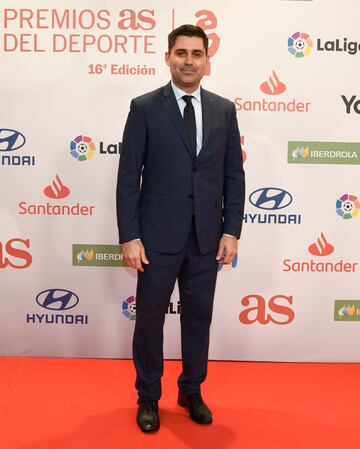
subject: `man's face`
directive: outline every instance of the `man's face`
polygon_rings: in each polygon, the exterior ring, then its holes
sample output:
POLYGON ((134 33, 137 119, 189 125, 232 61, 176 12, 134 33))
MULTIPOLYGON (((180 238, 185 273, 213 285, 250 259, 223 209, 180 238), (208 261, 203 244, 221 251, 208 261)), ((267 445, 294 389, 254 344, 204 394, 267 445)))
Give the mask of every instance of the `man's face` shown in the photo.
POLYGON ((178 36, 170 53, 166 51, 165 58, 166 62, 170 69, 172 80, 176 86, 188 93, 192 93, 197 89, 204 74, 208 61, 203 43, 203 39, 199 37, 178 36))

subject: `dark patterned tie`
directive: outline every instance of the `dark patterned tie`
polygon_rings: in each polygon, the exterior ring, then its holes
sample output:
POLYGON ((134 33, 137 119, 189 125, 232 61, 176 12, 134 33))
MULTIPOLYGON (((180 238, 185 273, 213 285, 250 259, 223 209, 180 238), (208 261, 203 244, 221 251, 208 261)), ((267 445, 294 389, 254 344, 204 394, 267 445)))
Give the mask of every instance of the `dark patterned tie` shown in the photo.
POLYGON ((184 115, 183 117, 185 126, 189 140, 192 154, 193 158, 195 159, 197 155, 196 140, 196 126, 195 113, 193 105, 191 100, 193 97, 189 95, 186 95, 181 98, 187 103, 184 109, 184 115))

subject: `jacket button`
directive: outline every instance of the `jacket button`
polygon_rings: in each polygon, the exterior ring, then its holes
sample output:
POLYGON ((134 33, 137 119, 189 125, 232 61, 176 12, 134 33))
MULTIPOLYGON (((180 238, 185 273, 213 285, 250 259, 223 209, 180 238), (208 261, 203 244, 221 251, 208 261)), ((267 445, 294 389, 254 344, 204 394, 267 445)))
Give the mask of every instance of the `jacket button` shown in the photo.
POLYGON ((189 194, 188 197, 189 199, 193 199, 194 197, 194 195, 193 194, 189 194))
POLYGON ((192 170, 193 172, 197 172, 198 169, 197 166, 194 166, 192 170))

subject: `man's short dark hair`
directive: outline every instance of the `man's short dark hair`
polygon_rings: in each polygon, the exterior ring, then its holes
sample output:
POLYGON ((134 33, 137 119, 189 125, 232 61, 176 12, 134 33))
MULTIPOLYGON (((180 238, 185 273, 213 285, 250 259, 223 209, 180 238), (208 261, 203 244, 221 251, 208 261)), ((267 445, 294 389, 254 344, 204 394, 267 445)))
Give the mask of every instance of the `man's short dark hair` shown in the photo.
POLYGON ((203 29, 197 26, 189 24, 184 24, 173 30, 168 36, 168 52, 170 53, 175 44, 176 39, 180 36, 197 37, 202 38, 205 51, 207 56, 208 52, 208 38, 203 29))

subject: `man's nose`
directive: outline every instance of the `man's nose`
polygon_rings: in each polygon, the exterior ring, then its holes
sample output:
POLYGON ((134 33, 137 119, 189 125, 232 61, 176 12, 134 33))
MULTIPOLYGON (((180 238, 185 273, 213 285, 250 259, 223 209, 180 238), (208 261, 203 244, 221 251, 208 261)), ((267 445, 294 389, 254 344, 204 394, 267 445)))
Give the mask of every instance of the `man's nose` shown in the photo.
POLYGON ((191 54, 187 54, 185 59, 185 63, 188 64, 192 64, 193 60, 193 58, 191 54))

